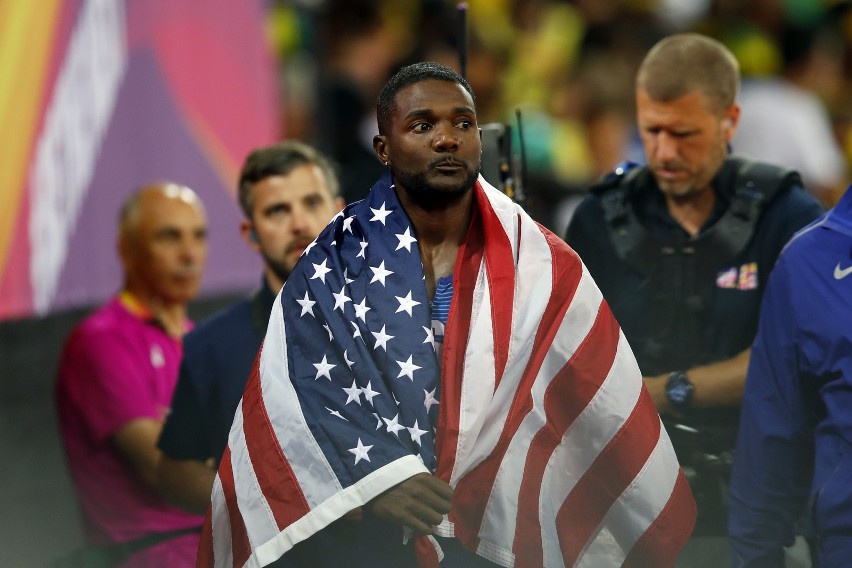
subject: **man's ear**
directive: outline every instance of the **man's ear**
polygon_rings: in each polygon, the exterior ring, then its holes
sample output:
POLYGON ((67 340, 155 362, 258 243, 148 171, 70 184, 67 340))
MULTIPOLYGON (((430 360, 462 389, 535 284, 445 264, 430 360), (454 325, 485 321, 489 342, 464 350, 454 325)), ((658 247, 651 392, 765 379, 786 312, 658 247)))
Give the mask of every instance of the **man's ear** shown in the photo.
POLYGON ((252 223, 248 219, 243 219, 240 224, 240 233, 246 243, 255 251, 259 251, 259 246, 256 233, 252 223))
POLYGON ((375 135, 373 139, 373 144, 374 150, 380 162, 385 165, 389 165, 389 159, 387 154, 387 150, 386 137, 382 135, 375 135))
POLYGON ((722 123, 724 130, 724 134, 726 142, 730 143, 736 132, 737 127, 740 115, 740 107, 736 104, 732 104, 726 111, 722 123))

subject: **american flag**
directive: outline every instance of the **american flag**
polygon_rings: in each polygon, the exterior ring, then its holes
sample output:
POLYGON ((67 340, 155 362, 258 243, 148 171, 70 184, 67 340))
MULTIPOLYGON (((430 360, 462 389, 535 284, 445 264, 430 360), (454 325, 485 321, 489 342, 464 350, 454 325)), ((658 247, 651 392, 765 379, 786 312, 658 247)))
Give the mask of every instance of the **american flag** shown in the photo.
MULTIPOLYGON (((696 506, 625 337, 581 261, 563 241, 533 221, 522 209, 480 177, 476 185, 474 220, 454 268, 454 291, 440 362, 436 352, 422 267, 414 230, 386 174, 363 201, 350 205, 334 219, 300 260, 275 303, 264 343, 236 414, 214 488, 197 565, 202 566, 265 566, 296 544, 415 473, 432 472, 455 488, 452 508, 435 533, 456 538, 468 549, 503 566, 670 566, 692 531, 696 506)), ((436 566, 442 554, 435 538, 423 537, 416 543, 421 566, 436 566)))

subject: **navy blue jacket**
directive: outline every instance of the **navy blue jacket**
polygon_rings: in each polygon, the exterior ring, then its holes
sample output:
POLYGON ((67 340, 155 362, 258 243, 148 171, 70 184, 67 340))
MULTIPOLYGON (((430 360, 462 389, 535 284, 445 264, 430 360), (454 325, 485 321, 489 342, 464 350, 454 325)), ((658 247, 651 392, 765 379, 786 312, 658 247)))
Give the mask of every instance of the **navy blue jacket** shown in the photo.
POLYGON ((275 295, 263 278, 263 287, 251 297, 247 297, 214 314, 197 325, 184 339, 184 354, 170 412, 157 446, 172 459, 182 460, 192 459, 204 461, 212 457, 218 462, 227 444, 228 435, 256 355, 264 336, 275 295))
POLYGON ((808 502, 816 534, 822 568, 848 566, 852 557, 852 189, 848 189, 837 207, 799 233, 784 250, 770 278, 761 309, 759 328, 753 347, 744 397, 730 495, 730 530, 733 567, 783 567, 783 547, 793 542, 794 524, 808 502))

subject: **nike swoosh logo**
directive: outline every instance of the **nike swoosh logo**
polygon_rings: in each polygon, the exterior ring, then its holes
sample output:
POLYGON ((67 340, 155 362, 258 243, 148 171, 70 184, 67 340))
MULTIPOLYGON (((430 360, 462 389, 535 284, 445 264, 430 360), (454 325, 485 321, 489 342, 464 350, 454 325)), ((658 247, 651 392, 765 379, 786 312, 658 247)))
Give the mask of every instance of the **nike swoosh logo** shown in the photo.
POLYGON ((844 278, 850 274, 852 274, 852 265, 844 269, 840 269, 840 265, 839 261, 834 270, 834 277, 836 280, 840 280, 844 278))

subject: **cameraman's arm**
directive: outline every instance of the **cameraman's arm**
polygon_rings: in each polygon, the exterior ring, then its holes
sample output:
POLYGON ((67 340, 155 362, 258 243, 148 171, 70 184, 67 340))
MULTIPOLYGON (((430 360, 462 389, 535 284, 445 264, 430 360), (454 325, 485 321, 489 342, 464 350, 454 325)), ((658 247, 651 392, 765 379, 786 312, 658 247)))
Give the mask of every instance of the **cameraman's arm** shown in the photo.
MULTIPOLYGON (((695 407, 731 407, 741 404, 751 351, 747 349, 732 358, 714 363, 686 370, 687 375, 694 388, 691 405, 695 407)), ((666 395, 666 385, 668 378, 668 374, 659 375, 644 378, 646 386, 657 408, 660 413, 668 413, 673 411, 666 395)))

